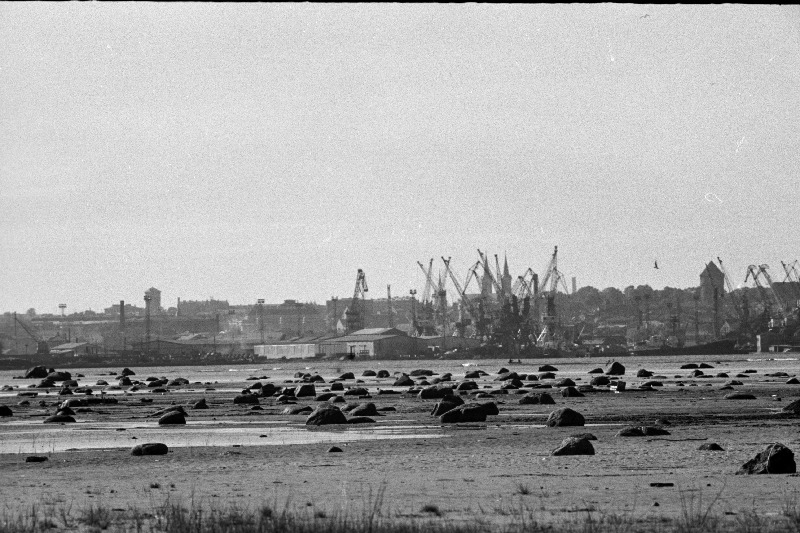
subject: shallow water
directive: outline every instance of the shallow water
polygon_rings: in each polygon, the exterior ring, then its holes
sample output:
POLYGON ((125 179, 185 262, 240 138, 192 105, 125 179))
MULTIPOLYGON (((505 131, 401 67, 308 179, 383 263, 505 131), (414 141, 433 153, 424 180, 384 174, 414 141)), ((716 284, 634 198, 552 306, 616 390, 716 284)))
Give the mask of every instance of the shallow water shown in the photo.
POLYGON ((183 427, 148 427, 140 423, 78 423, 66 425, 43 425, 40 421, 32 424, 7 424, 12 429, 3 434, 2 453, 49 453, 78 450, 131 448, 137 444, 149 442, 162 442, 171 448, 200 446, 221 447, 244 446, 301 445, 391 439, 425 439, 446 437, 439 426, 376 426, 368 428, 344 428, 336 430, 325 430, 308 428, 303 425, 283 425, 279 427, 265 427, 263 423, 253 424, 239 424, 235 427, 218 427, 225 424, 190 423, 183 427))

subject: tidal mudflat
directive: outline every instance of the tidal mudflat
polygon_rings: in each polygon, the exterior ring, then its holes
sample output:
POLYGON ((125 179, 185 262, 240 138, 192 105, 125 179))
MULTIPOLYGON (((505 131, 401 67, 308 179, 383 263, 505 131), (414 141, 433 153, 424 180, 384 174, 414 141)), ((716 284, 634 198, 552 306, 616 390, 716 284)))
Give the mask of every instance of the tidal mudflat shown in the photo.
POLYGON ((12 413, 0 418, 0 495, 7 517, 35 506, 77 510, 101 505, 110 509, 146 509, 167 501, 197 506, 257 509, 266 504, 325 516, 360 507, 379 493, 384 514, 501 528, 520 518, 520 509, 544 524, 564 524, 586 516, 623 516, 634 523, 674 524, 694 508, 734 520, 755 509, 762 517, 781 517, 797 498, 800 480, 768 453, 772 471, 764 475, 739 475, 742 466, 775 443, 799 451, 798 415, 788 406, 800 397, 798 362, 791 354, 732 356, 615 359, 625 367, 623 375, 606 359, 527 360, 512 364, 505 360, 299 361, 270 362, 241 368, 129 367, 133 373, 123 378, 121 369, 70 369, 68 379, 49 384, 46 377, 19 379, 25 371, 0 372, 0 404, 12 413), (583 425, 547 425, 553 412, 567 408, 581 415, 583 425), (131 455, 133 447, 147 443, 165 443, 167 454, 131 455), (565 441, 579 445, 578 455, 553 455, 565 441), (75 421, 45 421, 59 412, 75 421), (186 423, 162 423, 170 415, 186 423))

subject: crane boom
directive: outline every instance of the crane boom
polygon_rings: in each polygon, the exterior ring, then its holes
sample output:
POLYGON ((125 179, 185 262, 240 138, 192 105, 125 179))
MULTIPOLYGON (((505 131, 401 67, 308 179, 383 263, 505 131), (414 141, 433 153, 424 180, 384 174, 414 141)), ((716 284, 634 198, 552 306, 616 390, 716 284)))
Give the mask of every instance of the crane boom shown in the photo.
POLYGON ((13 315, 14 321, 19 324, 22 328, 37 344, 37 354, 41 355, 45 355, 49 353, 49 346, 46 341, 42 339, 37 335, 21 320, 17 316, 16 311, 13 315))
POLYGON ((774 287, 771 277, 767 271, 769 267, 767 264, 760 264, 759 268, 767 282, 769 288, 769 292, 772 296, 773 300, 777 306, 779 312, 782 317, 786 318, 785 313, 786 307, 783 303, 780 297, 774 287))
POLYGON ((429 264, 427 271, 421 262, 420 264, 419 260, 417 263, 423 272, 426 279, 426 283, 421 300, 424 304, 425 303, 429 302, 431 294, 431 290, 435 287, 432 278, 433 258, 431 258, 429 264))
POLYGON ((500 285, 495 278, 488 266, 488 258, 478 249, 479 256, 483 262, 484 270, 484 275, 488 277, 491 282, 493 287, 497 294, 499 299, 503 299, 503 293, 502 289, 500 285))
POLYGON ((368 292, 368 288, 364 271, 358 268, 356 281, 353 296, 350 307, 346 312, 346 319, 348 332, 356 331, 364 328, 364 316, 363 301, 365 297, 364 293, 368 292))

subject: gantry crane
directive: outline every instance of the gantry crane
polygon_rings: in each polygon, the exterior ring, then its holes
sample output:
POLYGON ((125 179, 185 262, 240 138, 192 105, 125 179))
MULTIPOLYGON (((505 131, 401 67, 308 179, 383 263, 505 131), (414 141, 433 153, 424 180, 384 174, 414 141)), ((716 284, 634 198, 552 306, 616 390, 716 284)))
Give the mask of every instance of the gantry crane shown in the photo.
POLYGON ((21 320, 17 316, 16 311, 13 315, 14 321, 21 326, 24 331, 36 342, 37 346, 37 355, 47 355, 50 351, 48 343, 37 335, 21 320))
MULTIPOLYGON (((457 279, 450 265, 451 258, 446 259, 442 257, 446 271, 460 297, 462 304, 462 308, 466 308, 469 315, 469 320, 474 324, 475 336, 479 338, 483 338, 485 334, 486 321, 481 310, 481 305, 476 306, 467 296, 465 290, 457 279)), ((458 327, 460 336, 464 336, 464 331, 467 324, 466 320, 462 319, 458 327)), ((471 269, 467 276, 469 282, 471 269)))
POLYGON ((751 277, 756 286, 761 297, 764 307, 764 311, 763 315, 767 323, 772 316, 771 306, 771 302, 768 294, 760 279, 762 272, 758 266, 754 265, 748 265, 747 272, 745 279, 745 284, 751 277))
POLYGON ((771 277, 767 271, 769 267, 766 263, 759 265, 759 269, 762 273, 763 277, 766 279, 770 294, 777 307, 779 313, 782 318, 788 318, 787 313, 787 306, 785 305, 775 289, 771 277))
POLYGON ((422 263, 417 262, 423 273, 426 279, 422 300, 422 309, 417 318, 422 335, 427 336, 436 335, 435 317, 437 310, 441 307, 444 289, 440 276, 438 287, 434 281, 432 272, 433 268, 433 259, 431 257, 427 271, 422 263), (430 299, 432 293, 436 296, 435 300, 430 299))
POLYGON ((783 267, 786 275, 784 282, 789 282, 793 294, 796 300, 796 306, 800 308, 800 261, 796 260, 793 262, 788 264, 781 261, 783 267))
POLYGON ((537 339, 537 345, 544 347, 554 347, 556 341, 556 329, 558 321, 555 299, 560 282, 563 287, 566 294, 569 294, 563 274, 557 269, 557 257, 558 247, 556 246, 541 284, 542 292, 542 296, 546 301, 546 305, 541 317, 542 329, 537 339))
POLYGON ((740 324, 739 328, 740 332, 744 333, 748 331, 748 311, 745 310, 746 304, 739 297, 736 293, 733 285, 724 267, 722 260, 718 256, 717 258, 724 280, 728 294, 733 300, 734 308, 740 324))
POLYGON ((347 332, 350 333, 364 328, 364 306, 365 292, 369 292, 364 271, 358 268, 354 292, 350 307, 346 311, 347 332))

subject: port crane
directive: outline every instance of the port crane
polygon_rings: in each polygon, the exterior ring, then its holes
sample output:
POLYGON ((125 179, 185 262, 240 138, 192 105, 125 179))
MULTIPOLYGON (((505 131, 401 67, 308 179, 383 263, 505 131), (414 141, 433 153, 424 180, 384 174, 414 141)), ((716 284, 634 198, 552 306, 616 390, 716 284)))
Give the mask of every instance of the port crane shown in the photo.
MULTIPOLYGON (((446 272, 449 276, 462 302, 462 308, 466 309, 469 315, 469 319, 461 319, 457 325, 458 331, 460 336, 464 336, 466 326, 471 322, 474 326, 476 337, 483 338, 485 334, 486 324, 481 305, 476 306, 467 296, 465 290, 457 279, 450 265, 452 257, 447 259, 441 257, 445 265, 446 272)), ((473 272, 472 268, 467 275, 468 282, 473 272)))
POLYGON ((31 328, 26 325, 23 321, 19 319, 16 312, 12 314, 15 322, 15 323, 19 324, 26 333, 37 343, 37 348, 36 355, 47 355, 50 351, 48 343, 33 332, 31 328))
POLYGON ((365 292, 369 292, 364 271, 358 268, 353 296, 350 306, 345 313, 348 333, 364 328, 364 306, 365 292))
POLYGON ((796 260, 793 262, 788 264, 782 261, 781 262, 782 265, 786 274, 784 282, 789 282, 793 290, 793 294, 795 295, 797 307, 800 307, 800 261, 796 260))
POLYGON ((782 318, 788 318, 786 312, 788 308, 783 302, 775 289, 772 279, 768 272, 769 265, 765 264, 760 264, 759 268, 769 288, 769 292, 773 299, 782 318))
POLYGON ((537 339, 537 345, 544 347, 555 347, 556 342, 557 313, 555 301, 556 294, 560 283, 566 294, 569 294, 563 274, 557 269, 557 257, 558 247, 556 246, 541 284, 542 290, 542 298, 546 300, 546 305, 541 317, 542 329, 537 339))
POLYGON ((438 285, 433 281, 433 259, 431 257, 427 271, 422 263, 417 262, 426 278, 426 283, 422 298, 422 307, 421 316, 418 316, 418 324, 421 334, 425 336, 431 336, 436 335, 435 318, 436 312, 442 305, 445 294, 444 285, 440 277, 438 285), (432 292, 436 295, 435 303, 431 298, 432 292))
POLYGON ((740 300, 730 279, 721 259, 717 257, 724 280, 728 294, 733 300, 734 308, 738 317, 740 326, 739 328, 740 332, 746 332, 749 326, 748 321, 748 315, 746 299, 740 300))
POLYGON ((764 308, 763 316, 766 323, 773 316, 771 308, 771 300, 767 291, 760 279, 763 272, 757 265, 748 265, 747 272, 745 279, 745 284, 751 277, 761 297, 764 308))

